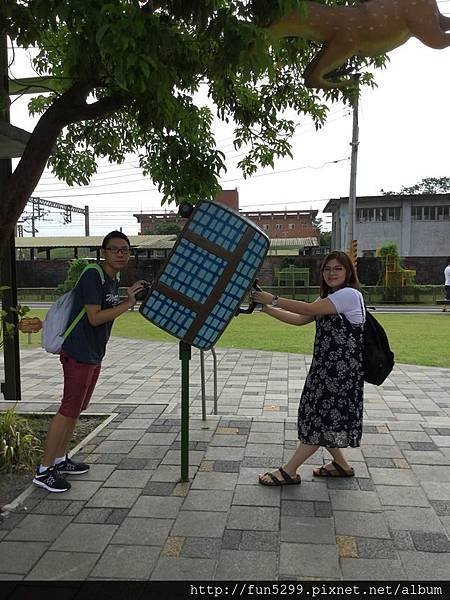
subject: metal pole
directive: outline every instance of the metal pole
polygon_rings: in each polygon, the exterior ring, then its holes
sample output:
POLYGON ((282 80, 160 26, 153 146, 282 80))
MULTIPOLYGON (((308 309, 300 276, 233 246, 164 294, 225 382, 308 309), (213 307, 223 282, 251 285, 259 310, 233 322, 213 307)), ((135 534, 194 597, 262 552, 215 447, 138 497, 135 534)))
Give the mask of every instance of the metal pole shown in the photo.
MULTIPOLYGON (((4 334, 3 342, 5 382, 1 382, 1 390, 6 400, 21 400, 20 367, 19 336, 15 334, 11 339, 4 334)), ((5 320, 17 327, 18 321, 17 312, 10 313, 9 309, 17 306, 17 290, 15 245, 14 232, 12 232, 8 248, 5 251, 0 264, 1 283, 9 288, 4 292, 2 302, 2 309, 9 313, 5 320)), ((7 36, 4 34, 0 36, 0 95, 9 101, 7 36)), ((11 176, 12 170, 11 159, 1 159, 0 164, 0 194, 11 176)), ((9 107, 7 107, 0 116, 4 120, 9 124, 9 107)))
POLYGON ((86 204, 84 209, 85 225, 85 236, 88 237, 89 237, 90 233, 89 224, 89 206, 87 205, 86 204))
POLYGON ((212 347, 211 350, 213 358, 213 370, 214 392, 214 415, 217 415, 217 360, 216 353, 214 347, 212 347))
POLYGON ((181 402, 181 481, 185 482, 189 480, 189 362, 191 358, 191 346, 183 341, 180 341, 179 346, 179 357, 181 361, 181 385, 182 389, 181 402))
POLYGON ((206 419, 206 404, 205 381, 205 366, 204 351, 200 349, 200 357, 201 379, 201 385, 202 407, 202 420, 205 421, 206 419))
POLYGON ((347 250, 351 250, 351 244, 355 237, 355 224, 356 202, 356 189, 357 169, 357 165, 359 141, 359 124, 358 120, 359 114, 359 83, 358 85, 358 94, 355 101, 353 109, 353 126, 351 148, 352 146, 351 159, 350 190, 349 193, 348 218, 348 238, 346 241, 346 246, 347 250))

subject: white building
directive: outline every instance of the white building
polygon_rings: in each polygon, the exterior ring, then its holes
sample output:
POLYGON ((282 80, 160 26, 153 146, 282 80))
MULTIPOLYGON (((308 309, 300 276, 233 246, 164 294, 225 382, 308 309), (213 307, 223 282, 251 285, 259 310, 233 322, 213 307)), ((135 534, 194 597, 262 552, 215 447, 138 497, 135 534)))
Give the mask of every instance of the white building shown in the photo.
MULTIPOLYGON (((355 229, 354 238, 358 243, 358 256, 375 256, 376 250, 381 246, 388 243, 396 243, 400 256, 450 256, 450 194, 394 195, 357 197, 356 202, 355 229)), ((330 199, 323 212, 332 214, 332 249, 347 251, 349 246, 348 233, 348 197, 330 199)))

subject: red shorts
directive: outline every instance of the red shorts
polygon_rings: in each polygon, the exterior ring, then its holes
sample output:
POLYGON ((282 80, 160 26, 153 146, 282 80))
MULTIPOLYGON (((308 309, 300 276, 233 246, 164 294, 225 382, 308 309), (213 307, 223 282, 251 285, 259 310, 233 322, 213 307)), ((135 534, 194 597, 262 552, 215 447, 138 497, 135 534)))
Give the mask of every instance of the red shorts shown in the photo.
POLYGON ((101 364, 91 364, 79 362, 70 357, 63 351, 60 352, 60 362, 62 363, 64 375, 64 389, 62 401, 59 413, 65 417, 78 418, 81 412, 87 408, 97 382, 100 372, 101 364))

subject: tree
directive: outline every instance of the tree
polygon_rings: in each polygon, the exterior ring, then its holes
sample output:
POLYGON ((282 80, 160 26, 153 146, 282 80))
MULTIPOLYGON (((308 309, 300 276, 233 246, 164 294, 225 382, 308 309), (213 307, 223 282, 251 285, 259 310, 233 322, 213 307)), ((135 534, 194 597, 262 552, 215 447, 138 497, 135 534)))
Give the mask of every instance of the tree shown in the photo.
POLYGON ((156 226, 156 230, 155 233, 159 235, 170 235, 172 234, 177 235, 181 232, 181 228, 178 224, 174 223, 166 223, 162 222, 164 223, 160 223, 156 226))
POLYGON ((402 186, 399 192, 386 191, 382 190, 381 191, 383 195, 398 195, 402 194, 406 195, 415 194, 441 194, 450 192, 450 177, 427 177, 429 178, 424 178, 416 184, 412 186, 402 186))
MULTIPOLYGON (((301 76, 305 66, 318 49, 318 44, 298 39, 272 41, 265 28, 278 15, 296 7, 300 0, 91 0, 84 2, 76 0, 2 0, 0 7, 0 25, 15 46, 39 49, 33 66, 40 77, 49 77, 42 84, 49 92, 30 101, 30 113, 42 115, 5 190, 0 208, 0 252, 4 250, 6 242, 48 162, 54 174, 69 184, 88 184, 96 169, 97 158, 104 157, 115 163, 123 162, 127 153, 137 153, 143 173, 151 178, 163 195, 163 202, 195 201, 199 198, 212 197, 218 190, 218 177, 225 167, 223 154, 216 148, 212 130, 213 113, 199 101, 197 92, 203 87, 216 105, 218 118, 234 124, 234 146, 249 148, 240 165, 245 177, 252 175, 259 166, 274 165, 274 158, 291 155, 289 139, 296 127, 294 119, 282 115, 290 108, 293 114, 309 114, 318 128, 326 119, 328 100, 352 101, 358 87, 330 91, 321 96, 315 91, 304 87, 301 76)), ((346 66, 352 70, 360 70, 370 64, 381 66, 383 58, 365 59, 352 57, 346 66)), ((327 5, 348 4, 347 0, 319 0, 327 5)), ((364 73, 360 82, 372 84, 372 74, 364 73)))

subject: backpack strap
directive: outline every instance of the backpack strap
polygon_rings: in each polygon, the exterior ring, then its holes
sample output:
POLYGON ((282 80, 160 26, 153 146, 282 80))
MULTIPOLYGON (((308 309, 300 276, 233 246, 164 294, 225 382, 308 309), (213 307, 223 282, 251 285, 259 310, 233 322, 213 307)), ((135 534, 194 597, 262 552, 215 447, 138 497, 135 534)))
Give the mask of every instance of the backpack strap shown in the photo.
MULTIPOLYGON (((80 321, 86 312, 84 305, 81 310, 67 328, 62 336, 64 340, 69 336, 76 326, 80 321)), ((74 289, 84 274, 88 270, 93 269, 97 270, 100 276, 102 285, 103 286, 105 282, 104 272, 100 265, 96 264, 91 264, 86 266, 83 270, 78 279, 73 289, 74 289)))
POLYGON ((366 317, 367 309, 365 303, 361 299, 362 294, 359 298, 360 302, 363 321, 361 324, 363 327, 366 321, 366 317))

